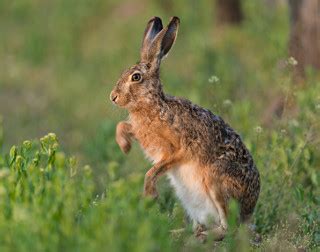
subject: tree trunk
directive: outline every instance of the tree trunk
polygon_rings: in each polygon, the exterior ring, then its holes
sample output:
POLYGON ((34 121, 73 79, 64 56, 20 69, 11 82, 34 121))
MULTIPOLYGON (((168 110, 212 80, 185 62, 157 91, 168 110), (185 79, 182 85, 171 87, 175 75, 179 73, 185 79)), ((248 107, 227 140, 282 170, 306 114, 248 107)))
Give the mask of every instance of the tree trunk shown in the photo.
POLYGON ((243 19, 243 15, 241 7, 241 1, 239 0, 216 0, 216 12, 217 22, 220 24, 240 24, 243 19))
POLYGON ((298 64, 295 69, 295 77, 301 78, 305 77, 305 66, 311 66, 317 69, 320 69, 320 0, 289 0, 291 29, 290 31, 289 50, 290 56, 292 56, 297 60, 298 64))

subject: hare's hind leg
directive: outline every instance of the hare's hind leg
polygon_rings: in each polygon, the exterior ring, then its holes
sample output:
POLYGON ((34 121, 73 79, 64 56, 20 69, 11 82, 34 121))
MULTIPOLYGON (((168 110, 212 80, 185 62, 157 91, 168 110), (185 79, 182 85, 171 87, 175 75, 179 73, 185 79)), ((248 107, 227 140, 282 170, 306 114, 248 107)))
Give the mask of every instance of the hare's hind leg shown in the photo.
POLYGON ((209 193, 210 197, 218 212, 220 220, 219 227, 220 225, 223 229, 227 230, 227 203, 223 196, 218 192, 220 191, 215 188, 209 190, 209 193))
POLYGON ((223 240, 227 232, 227 204, 225 199, 218 192, 218 188, 214 187, 213 188, 208 186, 206 192, 207 190, 208 197, 211 199, 212 203, 217 211, 218 217, 220 218, 216 219, 216 223, 212 223, 209 225, 205 226, 198 223, 195 223, 194 228, 195 236, 202 242, 206 241, 208 237, 212 237, 215 241, 219 241, 223 240))
POLYGON ((213 236, 215 241, 223 240, 227 232, 228 225, 227 222, 227 203, 223 196, 219 192, 218 188, 213 188, 208 191, 210 197, 218 212, 219 216, 220 223, 216 223, 216 225, 210 229, 207 230, 202 233, 205 234, 213 236))

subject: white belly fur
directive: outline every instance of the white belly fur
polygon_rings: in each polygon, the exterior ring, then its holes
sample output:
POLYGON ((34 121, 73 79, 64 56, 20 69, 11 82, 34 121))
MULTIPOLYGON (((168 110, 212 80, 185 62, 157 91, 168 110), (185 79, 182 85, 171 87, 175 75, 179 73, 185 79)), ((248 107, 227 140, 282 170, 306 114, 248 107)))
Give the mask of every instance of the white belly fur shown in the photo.
POLYGON ((201 178, 198 173, 196 164, 192 163, 188 163, 180 166, 176 168, 170 170, 167 174, 170 180, 172 185, 175 189, 176 193, 178 197, 181 201, 183 206, 190 218, 198 223, 208 226, 220 223, 220 220, 218 212, 214 204, 204 190, 203 183, 201 178))

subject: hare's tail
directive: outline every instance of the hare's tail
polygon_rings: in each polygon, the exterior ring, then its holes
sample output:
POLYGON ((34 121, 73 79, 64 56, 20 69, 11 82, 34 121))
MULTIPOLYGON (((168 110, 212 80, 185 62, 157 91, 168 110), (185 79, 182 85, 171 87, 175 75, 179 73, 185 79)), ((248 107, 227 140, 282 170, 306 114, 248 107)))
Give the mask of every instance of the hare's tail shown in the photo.
POLYGON ((245 195, 244 194, 242 198, 240 201, 240 221, 243 222, 247 222, 250 218, 252 215, 258 199, 260 191, 260 180, 259 175, 257 172, 257 177, 252 181, 248 188, 249 189, 245 195))

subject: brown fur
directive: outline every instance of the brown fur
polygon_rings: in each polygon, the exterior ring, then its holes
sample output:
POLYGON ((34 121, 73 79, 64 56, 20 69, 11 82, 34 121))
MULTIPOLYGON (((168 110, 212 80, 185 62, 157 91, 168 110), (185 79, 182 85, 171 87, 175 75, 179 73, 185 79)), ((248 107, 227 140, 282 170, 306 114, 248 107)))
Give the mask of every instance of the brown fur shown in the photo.
MULTIPOLYGON (((141 52, 141 61, 124 72, 110 96, 113 102, 129 111, 129 119, 125 122, 120 122, 117 127, 116 134, 116 139, 121 149, 126 153, 130 150, 132 139, 137 140, 148 157, 154 161, 154 166, 146 173, 144 189, 145 195, 157 196, 156 185, 157 179, 168 171, 183 163, 194 162, 197 166, 198 171, 193 178, 185 178, 202 181, 203 190, 217 207, 221 219, 222 227, 226 228, 226 219, 229 200, 233 198, 239 201, 241 221, 251 216, 258 198, 260 189, 260 180, 258 171, 249 152, 236 132, 218 116, 205 109, 193 104, 186 99, 174 97, 164 94, 159 76, 159 70, 161 59, 167 54, 176 38, 179 22, 179 18, 173 18, 167 27, 162 28, 161 20, 155 17, 149 21, 144 36, 141 52), (138 73, 143 77, 139 82, 131 80, 133 74, 138 73)), ((192 180, 185 183, 192 183, 192 180)))

